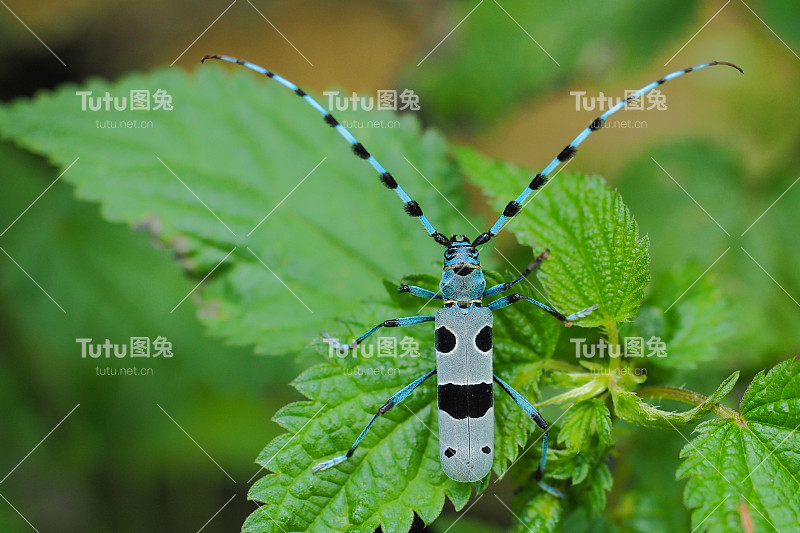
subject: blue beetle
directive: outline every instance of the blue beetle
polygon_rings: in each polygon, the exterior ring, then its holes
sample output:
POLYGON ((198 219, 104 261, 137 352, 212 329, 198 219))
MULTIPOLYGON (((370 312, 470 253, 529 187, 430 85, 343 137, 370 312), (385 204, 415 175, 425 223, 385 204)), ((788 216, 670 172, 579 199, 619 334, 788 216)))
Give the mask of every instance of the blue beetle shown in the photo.
POLYGON ((566 316, 545 304, 521 294, 506 295, 483 306, 483 299, 501 294, 533 272, 547 256, 547 251, 540 254, 518 278, 487 289, 480 263, 478 247, 490 241, 516 215, 533 192, 542 188, 554 170, 575 155, 578 146, 592 133, 603 127, 607 118, 665 82, 693 71, 716 65, 726 65, 743 71, 733 63, 713 61, 670 73, 632 93, 595 119, 546 166, 516 198, 508 203, 503 212, 491 228, 471 241, 464 235, 455 235, 449 238, 436 231, 419 206, 366 148, 319 103, 292 82, 258 65, 229 56, 211 55, 203 58, 220 60, 241 65, 273 80, 298 95, 321 114, 325 123, 336 130, 350 145, 355 156, 367 161, 376 171, 382 184, 396 193, 403 203, 406 213, 418 219, 428 234, 439 244, 445 246, 443 270, 439 293, 414 286, 400 285, 399 291, 431 300, 443 300, 443 306, 435 316, 417 316, 386 320, 372 328, 350 344, 343 344, 324 333, 325 341, 339 351, 353 350, 379 328, 403 327, 433 321, 435 329, 434 340, 437 362, 436 367, 406 386, 387 400, 370 420, 345 454, 319 463, 311 469, 316 472, 334 467, 351 457, 375 421, 410 395, 417 387, 434 374, 438 374, 438 391, 440 458, 444 472, 455 481, 468 482, 484 478, 491 470, 493 460, 494 426, 493 382, 497 383, 543 431, 542 452, 535 478, 543 489, 558 497, 562 494, 542 481, 548 446, 548 425, 530 402, 492 371, 492 312, 521 301, 531 303, 568 325, 597 309, 596 305, 566 316))

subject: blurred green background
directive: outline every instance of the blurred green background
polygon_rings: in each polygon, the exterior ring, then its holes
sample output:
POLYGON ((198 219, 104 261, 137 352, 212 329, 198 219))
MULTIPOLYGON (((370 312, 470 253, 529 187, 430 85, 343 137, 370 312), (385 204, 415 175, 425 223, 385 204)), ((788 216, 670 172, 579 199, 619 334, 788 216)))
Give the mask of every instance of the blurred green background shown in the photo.
MULTIPOLYGON (((411 89, 421 97, 417 116, 446 136, 537 171, 598 113, 577 109, 571 91, 618 96, 676 69, 715 59, 737 62, 746 75, 720 70, 689 76, 664 87, 668 111, 628 111, 623 118, 645 122, 640 128, 609 128, 585 143, 571 169, 600 174, 619 190, 651 242, 653 289, 675 269, 691 265, 698 277, 721 256, 710 272, 730 306, 734 332, 717 360, 692 373, 652 371, 649 380, 709 392, 734 369, 744 371, 736 396, 754 373, 796 353, 800 343, 800 248, 798 238, 800 187, 791 187, 800 175, 800 25, 800 6, 782 1, 662 3, 566 1, 556 6, 524 1, 442 2, 115 2, 82 1, 69 3, 8 1, 0 10, 0 98, 6 101, 94 76, 113 79, 126 72, 165 66, 193 70, 204 53, 227 53, 261 63, 319 94, 330 87, 373 94, 379 89, 411 89), (21 21, 59 57, 54 56, 21 21)), ((258 451, 281 430, 268 420, 279 407, 301 397, 287 384, 304 366, 290 357, 268 358, 206 338, 189 299, 173 315, 168 312, 199 281, 185 276, 172 251, 152 245, 146 233, 103 221, 96 206, 75 200, 70 186, 59 181, 0 238, 0 245, 69 312, 63 314, 5 254, 0 255, 0 476, 6 476, 76 405, 80 405, 0 486, 0 531, 32 531, 14 507, 40 531, 198 531, 236 531, 254 507, 245 497, 258 451), (76 337, 124 343, 130 336, 161 336, 172 341, 175 358, 153 361, 154 376, 120 378, 96 376, 94 361, 81 359, 76 337), (214 464, 160 408, 159 404, 219 465, 214 464)), ((569 524, 570 530, 679 530, 688 524, 674 473, 683 439, 670 431, 617 429, 619 456, 631 457, 622 468, 613 468, 615 483, 604 519, 569 524)), ((44 160, 6 143, 0 145, 3 229, 13 222, 61 172, 44 160)), ((514 518, 486 498, 460 524, 478 521, 504 529, 514 518)), ((475 221, 492 218, 480 194, 470 187, 470 208, 475 221)), ((527 260, 508 233, 499 244, 521 267, 527 260)))

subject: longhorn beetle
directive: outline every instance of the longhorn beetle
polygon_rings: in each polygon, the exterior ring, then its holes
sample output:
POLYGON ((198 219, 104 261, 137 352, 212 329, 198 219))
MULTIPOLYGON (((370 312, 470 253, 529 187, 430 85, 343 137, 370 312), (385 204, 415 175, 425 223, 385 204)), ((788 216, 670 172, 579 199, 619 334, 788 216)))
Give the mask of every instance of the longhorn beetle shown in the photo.
POLYGON ((714 61, 676 71, 646 85, 612 107, 593 121, 544 168, 518 197, 508 203, 503 212, 491 228, 471 241, 464 235, 455 235, 449 238, 436 231, 419 206, 400 186, 395 179, 360 142, 319 103, 292 82, 258 65, 228 56, 208 55, 201 60, 215 59, 238 64, 274 80, 299 96, 322 115, 324 122, 335 129, 350 145, 355 155, 367 161, 378 173, 381 182, 400 197, 407 214, 417 219, 435 242, 445 247, 443 270, 439 294, 416 286, 401 285, 397 291, 423 298, 443 300, 443 307, 433 316, 415 316, 387 320, 370 329, 348 346, 323 333, 326 343, 339 350, 352 350, 378 329, 401 327, 435 321, 436 367, 403 388, 381 406, 346 453, 315 465, 313 471, 327 470, 351 457, 376 419, 407 398, 417 387, 435 373, 438 380, 440 458, 443 469, 448 476, 459 482, 476 481, 486 476, 492 468, 494 435, 493 380, 497 383, 543 431, 542 451, 535 479, 549 493, 561 498, 562 494, 542 481, 548 446, 548 425, 532 404, 492 371, 492 311, 523 301, 537 306, 568 326, 597 309, 595 305, 566 316, 546 304, 520 294, 503 296, 483 306, 482 300, 509 290, 537 268, 546 257, 547 251, 543 252, 514 280, 487 288, 480 264, 478 247, 487 243, 516 215, 530 195, 544 186, 553 170, 574 156, 578 146, 593 132, 601 128, 610 116, 665 82, 690 72, 716 65, 726 65, 744 71, 733 63, 714 61))

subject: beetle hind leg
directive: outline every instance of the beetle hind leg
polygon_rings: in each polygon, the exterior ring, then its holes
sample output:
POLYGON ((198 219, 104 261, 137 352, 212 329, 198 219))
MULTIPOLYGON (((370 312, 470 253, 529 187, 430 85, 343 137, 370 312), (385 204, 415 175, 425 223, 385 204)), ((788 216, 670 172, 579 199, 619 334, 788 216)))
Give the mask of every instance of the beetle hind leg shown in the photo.
POLYGON ((546 464, 546 456, 548 448, 549 435, 548 432, 548 424, 532 404, 518 392, 496 375, 494 375, 494 379, 512 398, 523 411, 544 431, 542 439, 542 452, 537 470, 534 474, 534 478, 542 489, 561 500, 564 496, 561 492, 547 484, 542 479, 546 464))

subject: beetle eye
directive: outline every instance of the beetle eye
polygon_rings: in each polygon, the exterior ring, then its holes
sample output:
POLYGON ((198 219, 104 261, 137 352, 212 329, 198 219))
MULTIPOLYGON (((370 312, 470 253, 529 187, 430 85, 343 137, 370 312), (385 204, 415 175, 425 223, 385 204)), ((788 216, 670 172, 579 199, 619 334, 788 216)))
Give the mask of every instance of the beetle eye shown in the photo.
POLYGON ((472 248, 468 250, 468 254, 471 258, 475 258, 478 256, 478 252, 476 249, 472 248))
POLYGON ((455 250, 449 249, 447 249, 444 254, 445 259, 449 259, 447 260, 454 258, 456 254, 455 250))

